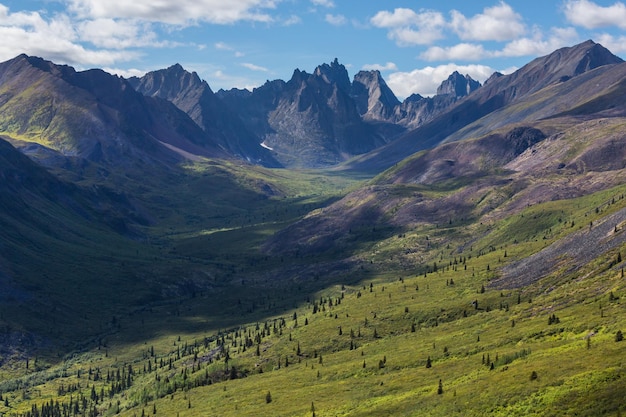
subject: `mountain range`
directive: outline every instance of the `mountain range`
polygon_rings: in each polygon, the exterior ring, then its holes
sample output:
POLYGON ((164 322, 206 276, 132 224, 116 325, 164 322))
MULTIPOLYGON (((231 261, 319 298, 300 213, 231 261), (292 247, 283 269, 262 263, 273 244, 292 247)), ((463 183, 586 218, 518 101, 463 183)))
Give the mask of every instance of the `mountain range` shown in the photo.
MULTIPOLYGON (((585 386, 591 373, 618 393, 626 380, 621 365, 611 368, 618 377, 596 376, 595 361, 583 360, 597 341, 608 359, 621 355, 612 343, 615 331, 625 322, 618 298, 624 293, 622 252, 626 243, 626 62, 593 40, 559 49, 507 75, 495 73, 483 84, 454 71, 432 97, 413 95, 400 102, 378 71, 360 71, 351 79, 338 58, 309 72, 296 69, 289 80, 272 80, 252 90, 214 90, 199 76, 177 64, 136 78, 114 76, 100 69, 81 71, 24 54, 0 64, 0 413, 14 411, 25 415, 55 397, 74 405, 68 383, 81 382, 84 389, 101 385, 103 364, 128 371, 128 383, 111 387, 106 402, 94 390, 91 415, 141 414, 148 403, 173 413, 171 405, 185 399, 185 411, 194 415, 197 387, 227 381, 281 376, 281 367, 301 370, 294 385, 325 390, 335 378, 401 402, 412 396, 435 401, 421 384, 419 394, 384 377, 408 370, 413 374, 417 362, 402 340, 419 337, 412 345, 451 382, 460 403, 481 401, 465 388, 465 380, 480 378, 496 383, 564 352, 588 368, 554 375, 544 366, 521 390, 547 402, 556 391, 585 386), (462 368, 465 359, 506 352, 491 370, 462 368), (347 378, 338 363, 357 363, 347 378), (381 346, 396 346, 389 364, 381 346), (565 324, 557 329, 552 315, 563 313, 565 324), (136 384, 158 366, 162 373, 136 384), (462 355, 453 338, 465 337, 462 355), (300 340, 316 347, 301 353, 300 340)), ((492 405, 501 393, 486 388, 489 402, 479 406, 497 416, 515 403, 492 405)), ((591 389, 592 415, 603 410, 603 396, 591 389)), ((232 400, 225 384, 211 399, 220 404, 232 400)), ((621 396, 610 396, 607 407, 619 411, 621 396)), ((240 390, 244 404, 259 387, 240 390)), ((432 406, 433 415, 449 415, 452 409, 432 406)), ((336 404, 332 414, 350 413, 336 404)))

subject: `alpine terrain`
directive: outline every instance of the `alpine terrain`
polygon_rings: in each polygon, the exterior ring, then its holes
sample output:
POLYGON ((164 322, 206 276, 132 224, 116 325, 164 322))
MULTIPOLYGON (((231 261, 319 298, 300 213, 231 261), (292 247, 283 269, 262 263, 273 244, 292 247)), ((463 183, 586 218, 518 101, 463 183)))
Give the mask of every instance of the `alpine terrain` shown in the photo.
POLYGON ((128 79, 97 69, 83 71, 24 54, 0 64, 0 416, 30 417, 69 416, 452 416, 618 416, 625 413, 626 371, 625 365, 626 297, 626 62, 591 40, 537 58, 509 75, 495 73, 483 84, 455 71, 430 98, 415 94, 400 101, 378 71, 360 71, 351 78, 337 58, 308 72, 296 68, 290 80, 272 80, 252 90, 212 90, 208 83, 179 64, 128 79))

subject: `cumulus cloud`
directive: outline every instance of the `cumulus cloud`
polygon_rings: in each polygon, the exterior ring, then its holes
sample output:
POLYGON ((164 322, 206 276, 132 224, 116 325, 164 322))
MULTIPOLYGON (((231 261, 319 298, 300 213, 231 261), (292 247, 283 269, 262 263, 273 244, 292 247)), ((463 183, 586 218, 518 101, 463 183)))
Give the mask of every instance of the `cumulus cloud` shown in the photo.
POLYGON ((102 68, 105 72, 119 76, 125 78, 138 77, 142 77, 149 71, 136 69, 135 68, 125 69, 106 67, 102 68))
POLYGON ((504 48, 496 53, 495 56, 514 57, 538 55, 545 55, 550 53, 559 48, 570 45, 578 40, 578 35, 575 29, 571 28, 553 28, 549 37, 545 40, 538 32, 533 38, 523 38, 517 39, 506 44, 504 48))
POLYGON ((344 15, 338 14, 340 15, 326 14, 325 19, 326 22, 330 24, 335 26, 339 26, 343 25, 348 22, 347 21, 346 17, 344 15))
MULTIPOLYGON (((388 29, 388 37, 401 46, 424 45, 429 45, 440 39, 444 38, 444 32, 448 30, 454 31, 461 40, 482 41, 507 41, 523 35, 527 31, 521 16, 515 10, 503 1, 496 6, 485 8, 482 13, 467 17, 457 10, 451 10, 449 22, 441 12, 430 10, 421 10, 417 12, 408 8, 396 8, 393 12, 387 11, 380 11, 370 19, 370 23, 376 27, 388 29)), ((440 55, 443 51, 431 51, 440 55)))
POLYGON ((425 96, 430 96, 435 95, 439 85, 451 75, 454 71, 471 76, 474 79, 482 83, 491 75, 496 71, 492 67, 481 65, 465 65, 447 64, 434 67, 430 66, 408 72, 399 72, 391 73, 388 77, 387 83, 394 93, 400 98, 404 98, 416 93, 425 96))
POLYGON ((548 36, 544 36, 537 28, 531 37, 524 37, 518 38, 507 43, 499 50, 486 50, 482 44, 467 43, 463 43, 447 47, 434 46, 429 48, 420 54, 419 58, 429 61, 477 61, 492 58, 515 57, 546 55, 561 47, 568 46, 579 41, 579 36, 575 29, 571 28, 552 28, 548 36))
POLYGON ((512 9, 514 8, 503 2, 496 6, 485 8, 482 13, 469 18, 454 9, 451 13, 451 20, 450 25, 462 40, 495 41, 505 41, 517 38, 525 33, 526 29, 521 16, 512 9))
POLYGON ((201 21, 218 24, 230 24, 240 21, 272 22, 273 18, 267 11, 275 8, 279 0, 239 0, 235 1, 213 0, 178 0, 174 2, 163 0, 106 0, 67 0, 71 12, 84 19, 131 19, 185 26, 201 21))
POLYGON ((563 7, 564 13, 568 21, 573 24, 579 26, 589 29, 614 26, 622 29, 626 29, 626 6, 621 2, 615 2, 613 5, 605 7, 599 5, 594 2, 586 0, 567 0, 563 7))
POLYGON ((127 61, 140 57, 138 53, 124 50, 111 50, 107 49, 93 50, 86 48, 80 44, 80 33, 76 29, 67 15, 59 14, 47 20, 37 12, 21 12, 11 13, 7 7, 0 4, 0 37, 2 41, 0 45, 0 59, 8 60, 22 53, 43 57, 56 61, 76 65, 111 65, 116 62, 127 61))
POLYGON ((140 23, 135 21, 121 20, 117 20, 106 18, 79 22, 76 27, 81 40, 92 43, 95 46, 100 48, 123 49, 127 48, 148 46, 155 47, 160 47, 168 45, 166 42, 160 42, 155 32, 151 29, 151 25, 147 23, 140 23))
POLYGON ((626 53, 626 36, 615 36, 608 34, 601 34, 596 37, 596 41, 608 49, 613 53, 626 53))
POLYGON ((388 30, 388 37, 396 42, 399 46, 428 45, 439 39, 443 38, 443 30, 446 24, 444 16, 440 13, 435 11, 425 10, 418 13, 409 8, 396 8, 393 12, 385 11, 380 11, 370 19, 370 23, 374 26, 380 28, 384 28, 388 30))
POLYGON ((431 47, 424 52, 420 54, 420 58, 429 61, 453 61, 457 60, 468 61, 474 61, 482 59, 490 55, 484 48, 482 45, 476 44, 463 43, 449 47, 431 47))
POLYGON ((379 64, 367 64, 363 65, 362 69, 366 71, 376 70, 381 72, 386 71, 397 71, 398 68, 396 64, 392 62, 387 62, 387 63, 383 65, 379 64))

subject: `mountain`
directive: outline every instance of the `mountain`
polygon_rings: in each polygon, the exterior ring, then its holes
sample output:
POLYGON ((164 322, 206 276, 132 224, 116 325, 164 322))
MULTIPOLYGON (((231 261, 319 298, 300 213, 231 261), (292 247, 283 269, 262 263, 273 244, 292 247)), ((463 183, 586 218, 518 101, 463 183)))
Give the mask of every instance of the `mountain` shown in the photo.
MULTIPOLYGON (((538 58, 511 74, 491 77, 485 85, 442 111, 434 118, 390 143, 348 164, 353 169, 378 171, 396 163, 415 152, 433 147, 442 142, 449 140, 458 140, 486 133, 491 127, 476 131, 472 130, 472 125, 478 128, 486 126, 481 119, 504 108, 524 99, 531 99, 532 95, 549 87, 573 82, 584 74, 601 76, 603 67, 616 65, 624 62, 602 46, 590 40, 575 46, 562 48, 546 56, 538 58)), ((548 117, 560 112, 560 108, 544 106, 540 117, 548 117)), ((512 112, 508 120, 522 121, 518 112, 512 112)), ((501 126, 507 124, 507 119, 499 118, 501 126)), ((522 119, 527 122, 538 120, 532 117, 522 119)), ((586 98, 578 97, 579 103, 586 98)))
POLYGON ((141 162, 150 165, 174 164, 195 156, 226 156, 225 152, 183 112, 165 100, 146 97, 134 90, 126 80, 97 69, 79 72, 68 66, 60 66, 39 58, 22 55, 0 64, 0 131, 16 139, 32 142, 38 142, 67 156, 82 158, 95 163, 129 167, 141 162))
POLYGON ((392 116, 395 107, 401 104, 383 79, 379 71, 360 71, 355 75, 350 89, 351 95, 355 101, 359 112, 365 120, 373 120, 388 121, 392 116))
POLYGON ((468 75, 464 76, 456 71, 454 71, 447 80, 444 80, 437 90, 437 95, 450 95, 456 98, 461 98, 467 96, 481 86, 480 83, 474 80, 468 75))
POLYGON ((250 92, 243 90, 218 91, 217 96, 225 102, 233 113, 237 114, 250 131, 259 132, 263 145, 275 151, 277 159, 287 166, 314 167, 334 165, 354 156, 364 154, 396 139, 410 129, 414 129, 431 120, 481 85, 469 77, 454 73, 440 86, 437 96, 425 98, 414 94, 401 103, 383 79, 379 71, 359 71, 351 82, 345 67, 336 59, 329 64, 321 64, 310 74, 296 69, 288 82, 280 80, 269 81, 250 92))
POLYGON ((230 109, 237 112, 249 129, 258 133, 262 138, 264 146, 274 151, 278 160, 286 166, 313 167, 333 165, 355 155, 364 153, 377 147, 386 142, 386 138, 362 120, 354 100, 351 96, 351 85, 346 68, 335 59, 332 63, 318 66, 312 74, 296 69, 288 83, 280 80, 271 81, 245 95, 236 90, 218 92, 218 96, 227 103, 230 109))
POLYGON ((146 96, 157 97, 170 101, 181 110, 188 114, 191 119, 206 132, 208 136, 230 154, 251 162, 267 166, 277 166, 277 162, 272 156, 269 151, 260 145, 261 140, 255 133, 244 126, 242 120, 233 112, 228 111, 223 103, 213 92, 207 83, 199 78, 195 72, 191 73, 184 70, 182 66, 176 64, 166 69, 150 72, 140 78, 134 77, 127 80, 135 89, 146 96))
POLYGON ((512 75, 496 77, 441 113, 437 118, 403 137, 348 164, 353 169, 365 166, 379 168, 395 161, 395 165, 378 176, 372 183, 348 195, 325 210, 295 223, 268 240, 265 249, 268 253, 306 253, 345 251, 368 239, 376 240, 423 223, 437 224, 457 217, 479 222, 483 216, 510 216, 525 207, 542 201, 591 194, 618 185, 626 173, 623 161, 626 156, 622 131, 626 107, 622 99, 626 86, 626 64, 596 43, 586 42, 571 48, 565 48, 532 62, 512 75), (429 187, 446 190, 445 196, 427 197, 429 187), (380 232, 372 235, 372 227, 380 232))
POLYGON ((218 93, 227 120, 206 122, 201 97, 210 98, 208 87, 178 66, 130 82, 95 70, 83 72, 24 56, 0 66, 0 140, 0 414, 21 416, 70 415, 169 415, 202 416, 385 415, 583 416, 623 415, 626 371, 624 367, 626 200, 626 65, 596 44, 584 43, 533 61, 518 74, 495 74, 478 89, 469 77, 453 73, 433 97, 412 96, 399 104, 377 72, 361 72, 351 83, 339 62, 321 65, 311 74, 297 70, 290 81, 272 80, 254 91, 236 90, 218 93), (289 166, 323 166, 361 151, 345 127, 362 128, 386 144, 351 162, 358 170, 268 168, 243 162, 245 147, 226 134, 213 140, 209 131, 222 125, 233 136, 237 117, 262 140, 275 139, 284 153, 272 152, 289 166), (324 142, 321 132, 332 133, 336 143, 324 142), (309 142, 323 156, 301 147, 309 142))

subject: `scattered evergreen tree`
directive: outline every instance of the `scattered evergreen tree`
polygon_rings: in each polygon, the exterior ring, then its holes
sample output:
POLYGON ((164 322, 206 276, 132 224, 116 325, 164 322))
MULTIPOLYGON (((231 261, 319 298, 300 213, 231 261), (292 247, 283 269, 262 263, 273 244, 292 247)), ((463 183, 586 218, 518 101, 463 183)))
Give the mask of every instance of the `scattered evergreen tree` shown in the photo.
POLYGON ((623 334, 621 330, 616 331, 615 340, 617 342, 619 342, 623 341, 623 334))
POLYGON ((271 403, 272 401, 272 397, 270 391, 268 391, 265 397, 265 400, 267 404, 271 403))
POLYGON ((444 391, 443 388, 442 381, 443 380, 439 379, 439 385, 438 383, 437 393, 438 395, 442 395, 444 391))
POLYGON ((560 323, 560 319, 553 313, 549 318, 548 321, 548 325, 556 324, 560 323))

